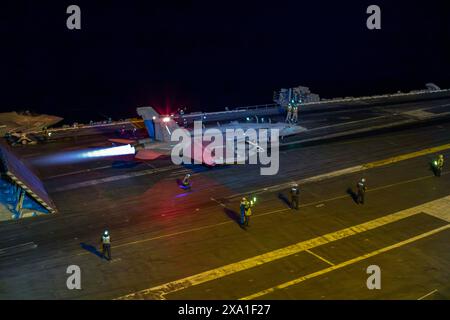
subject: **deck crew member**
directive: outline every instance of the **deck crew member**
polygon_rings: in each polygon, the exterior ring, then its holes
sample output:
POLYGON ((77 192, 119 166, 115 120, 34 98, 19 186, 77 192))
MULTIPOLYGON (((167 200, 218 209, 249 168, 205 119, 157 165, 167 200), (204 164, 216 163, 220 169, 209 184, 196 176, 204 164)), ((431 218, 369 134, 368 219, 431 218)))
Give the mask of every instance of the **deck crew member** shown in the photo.
POLYGON ((246 201, 245 212, 245 226, 248 227, 249 225, 249 221, 252 214, 252 212, 251 208, 253 207, 254 203, 254 201, 246 201))
POLYGON ((296 105, 294 105, 292 111, 292 115, 291 122, 296 123, 298 122, 298 106, 296 105))
POLYGON ((111 260, 111 243, 110 236, 108 230, 105 230, 103 234, 101 239, 102 243, 102 249, 103 257, 107 259, 107 260, 111 260))
POLYGON ((241 200, 240 205, 240 225, 243 226, 245 225, 246 219, 246 214, 245 216, 246 209, 248 205, 248 202, 246 198, 244 196, 241 200))
POLYGON ((186 188, 190 188, 191 187, 190 180, 191 175, 190 174, 186 174, 182 181, 182 186, 186 188))
POLYGON ((287 110, 286 123, 290 123, 292 115, 292 106, 290 103, 287 108, 287 110))
POLYGON ((360 204, 364 204, 365 194, 367 188, 366 187, 365 182, 365 178, 362 178, 357 184, 357 203, 360 204))
POLYGON ((298 210, 299 202, 299 188, 298 184, 294 184, 291 189, 290 191, 291 195, 291 208, 294 209, 298 210))
POLYGON ((444 163, 444 156, 441 154, 440 154, 435 162, 436 164, 435 166, 436 170, 436 174, 439 178, 441 175, 442 170, 444 163))

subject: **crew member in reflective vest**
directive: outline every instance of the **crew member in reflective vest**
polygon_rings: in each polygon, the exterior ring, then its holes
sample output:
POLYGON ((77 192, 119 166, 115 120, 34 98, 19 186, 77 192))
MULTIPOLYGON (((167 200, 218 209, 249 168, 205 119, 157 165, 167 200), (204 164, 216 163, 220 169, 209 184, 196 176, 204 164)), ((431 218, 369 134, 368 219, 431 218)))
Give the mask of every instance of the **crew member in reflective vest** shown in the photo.
POLYGON ((288 123, 290 123, 292 115, 292 107, 290 103, 287 108, 287 112, 286 121, 288 123))
POLYGON ((188 188, 190 188, 191 187, 190 180, 191 175, 190 174, 186 174, 183 180, 182 179, 182 183, 183 187, 188 188))
POLYGON ((441 176, 441 172, 444 164, 444 156, 441 154, 440 154, 435 162, 436 164, 435 166, 436 170, 436 174, 439 178, 441 176))
POLYGON ((291 208, 294 209, 298 210, 299 202, 299 188, 298 184, 294 184, 291 189, 291 208))
POLYGON ((240 205, 240 225, 243 226, 245 225, 246 219, 246 214, 245 214, 247 206, 248 206, 248 202, 246 198, 244 196, 241 200, 240 205))
POLYGON ((107 259, 107 260, 111 260, 111 247, 110 236, 108 230, 105 230, 102 236, 101 242, 102 241, 103 257, 107 259))
POLYGON ((299 106, 295 105, 293 106, 293 110, 291 122, 296 123, 298 122, 298 107, 299 106))
POLYGON ((363 177, 359 183, 358 181, 357 188, 357 203, 360 204, 364 204, 365 193, 366 191, 365 179, 363 177))
POLYGON ((245 212, 245 226, 248 227, 249 225, 249 221, 252 214, 251 208, 254 204, 254 202, 252 201, 246 201, 245 212))

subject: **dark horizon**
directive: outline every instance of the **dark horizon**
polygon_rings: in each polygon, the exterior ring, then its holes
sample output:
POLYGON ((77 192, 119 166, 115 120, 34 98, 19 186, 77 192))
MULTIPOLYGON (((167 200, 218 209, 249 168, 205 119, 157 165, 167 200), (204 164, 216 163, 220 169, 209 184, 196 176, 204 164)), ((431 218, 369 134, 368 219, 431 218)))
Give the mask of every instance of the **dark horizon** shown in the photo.
POLYGON ((450 18, 445 1, 431 1, 418 5, 377 2, 382 11, 382 30, 369 31, 366 27, 368 1, 337 3, 326 1, 303 3, 292 2, 267 4, 254 2, 221 4, 193 1, 142 1, 120 2, 65 1, 43 4, 31 1, 8 1, 0 11, 0 33, 2 37, 2 112, 26 109, 63 116, 69 121, 82 121, 134 117, 136 106, 151 105, 162 111, 174 111, 181 106, 187 106, 193 111, 212 111, 229 107, 271 103, 273 90, 301 85, 326 98, 390 93, 425 88, 425 83, 433 82, 442 88, 450 88, 450 18), (71 31, 66 28, 66 7, 74 3, 81 7, 81 31, 71 31))

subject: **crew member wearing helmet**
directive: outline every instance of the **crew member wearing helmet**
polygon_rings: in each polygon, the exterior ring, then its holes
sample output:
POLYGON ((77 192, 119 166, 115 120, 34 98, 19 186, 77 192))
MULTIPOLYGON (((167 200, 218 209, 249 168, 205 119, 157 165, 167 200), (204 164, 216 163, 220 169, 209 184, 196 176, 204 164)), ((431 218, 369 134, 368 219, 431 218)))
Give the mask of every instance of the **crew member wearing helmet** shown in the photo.
POLYGON ((297 123, 298 121, 298 105, 294 105, 293 107, 291 121, 293 123, 297 123))
POLYGON ((357 203, 360 204, 364 204, 365 195, 366 189, 365 178, 362 178, 357 184, 357 203))
POLYGON ((254 201, 253 200, 249 201, 247 199, 245 207, 245 227, 248 227, 249 225, 250 217, 252 216, 252 212, 251 208, 253 207, 254 203, 254 201))
POLYGON ((111 260, 111 242, 109 232, 108 230, 105 230, 103 234, 101 239, 102 243, 102 249, 103 257, 107 259, 107 260, 111 260))
POLYGON ((298 184, 293 184, 293 185, 290 191, 291 195, 291 208, 294 209, 298 210, 299 202, 299 188, 298 184))
POLYGON ((287 109, 286 123, 290 123, 291 122, 292 114, 292 106, 289 102, 287 109))
POLYGON ((192 187, 191 186, 190 181, 191 174, 186 174, 183 180, 182 179, 182 183, 183 187, 188 188, 192 187))
POLYGON ((244 196, 241 200, 240 205, 240 225, 243 227, 245 225, 246 219, 246 209, 248 206, 248 202, 246 198, 244 196))
POLYGON ((436 162, 436 174, 439 178, 441 176, 441 172, 444 164, 444 156, 441 154, 440 154, 437 159, 436 162))

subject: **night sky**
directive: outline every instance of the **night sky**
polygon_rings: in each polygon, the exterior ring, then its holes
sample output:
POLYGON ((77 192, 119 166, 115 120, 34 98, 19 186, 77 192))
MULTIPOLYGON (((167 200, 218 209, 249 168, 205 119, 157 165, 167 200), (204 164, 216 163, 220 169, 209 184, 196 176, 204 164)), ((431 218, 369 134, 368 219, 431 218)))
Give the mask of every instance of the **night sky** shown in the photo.
POLYGON ((180 106, 187 106, 194 111, 221 110, 226 107, 271 103, 274 89, 304 85, 324 97, 354 96, 420 89, 429 81, 450 89, 450 13, 444 1, 297 1, 286 2, 238 1, 93 1, 1 1, 0 7, 1 67, 1 90, 0 111, 25 110, 60 115, 72 122, 136 116, 136 106, 150 105, 162 110, 175 110, 180 106), (366 29, 366 8, 371 4, 380 5, 382 12, 382 29, 373 31, 366 29), (66 7, 74 3, 81 7, 81 30, 72 31, 66 28, 66 7))

